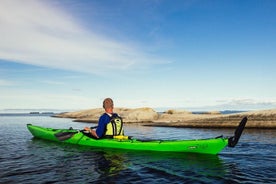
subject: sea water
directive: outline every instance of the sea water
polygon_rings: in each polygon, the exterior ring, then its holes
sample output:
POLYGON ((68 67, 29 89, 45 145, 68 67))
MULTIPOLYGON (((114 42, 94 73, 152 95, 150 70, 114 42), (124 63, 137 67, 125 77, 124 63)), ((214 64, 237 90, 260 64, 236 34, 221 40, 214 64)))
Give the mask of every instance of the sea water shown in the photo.
MULTIPOLYGON (((57 118, 53 118, 46 114, 1 113, 0 116, 0 183, 95 183, 186 183, 276 183, 276 130, 266 129, 245 129, 240 141, 235 148, 225 148, 219 155, 209 155, 153 152, 103 149, 64 144, 34 139, 27 129, 26 124, 30 123, 36 125, 57 128, 67 128, 72 127, 77 129, 81 129, 86 126, 92 126, 92 124, 74 122, 70 119, 57 118)), ((147 127, 139 125, 125 125, 125 134, 133 136, 140 139, 194 139, 215 137, 220 135, 229 136, 233 135, 234 129, 201 129, 157 127, 147 127)))

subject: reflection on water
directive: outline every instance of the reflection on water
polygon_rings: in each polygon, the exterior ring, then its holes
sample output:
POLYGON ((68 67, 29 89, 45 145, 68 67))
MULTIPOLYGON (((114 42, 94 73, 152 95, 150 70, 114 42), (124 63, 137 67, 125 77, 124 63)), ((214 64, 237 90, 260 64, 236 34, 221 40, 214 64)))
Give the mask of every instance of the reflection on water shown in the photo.
POLYGON ((97 182, 101 181, 110 182, 119 181, 124 182, 145 181, 153 181, 156 179, 163 182, 171 182, 174 180, 178 182, 183 181, 207 181, 210 177, 212 182, 223 178, 226 172, 223 164, 221 160, 218 156, 210 155, 189 154, 171 153, 147 152, 139 152, 118 150, 98 149, 93 149, 80 146, 60 144, 37 139, 34 139, 28 143, 27 149, 20 153, 21 157, 13 155, 13 164, 10 163, 11 168, 2 173, 2 178, 7 182, 38 182, 42 180, 49 182, 56 182, 61 181, 65 183, 70 181, 79 182, 97 182))
POLYGON ((159 180, 166 181, 168 182, 174 180, 178 182, 183 181, 183 182, 192 181, 207 181, 208 177, 217 178, 223 178, 225 172, 221 161, 218 156, 210 155, 191 154, 169 153, 148 152, 146 153, 137 153, 132 152, 127 155, 132 159, 132 167, 129 167, 136 172, 140 172, 149 177, 150 178, 159 178, 159 180))
POLYGON ((127 168, 126 164, 126 160, 124 156, 124 155, 115 153, 110 151, 102 151, 101 154, 101 159, 100 157, 97 161, 97 170, 100 175, 101 173, 101 177, 104 178, 110 176, 112 176, 111 177, 119 174, 119 173, 127 168))

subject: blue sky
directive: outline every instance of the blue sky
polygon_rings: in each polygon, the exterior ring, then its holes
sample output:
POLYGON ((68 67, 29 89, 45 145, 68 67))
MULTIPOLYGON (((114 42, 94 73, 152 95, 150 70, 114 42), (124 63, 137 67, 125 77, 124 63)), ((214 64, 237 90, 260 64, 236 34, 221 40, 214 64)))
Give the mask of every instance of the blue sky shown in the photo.
POLYGON ((32 0, 25 1, 15 0, 1 0, 0 6, 0 109, 42 108, 61 109, 84 109, 101 107, 102 100, 106 97, 113 98, 117 107, 151 107, 156 109, 165 108, 181 108, 189 110, 220 110, 231 109, 248 110, 276 108, 276 51, 276 2, 272 0, 246 0, 242 1, 214 0, 190 0, 184 1, 154 0, 126 1, 128 0, 77 1, 50 0, 46 1, 32 0))

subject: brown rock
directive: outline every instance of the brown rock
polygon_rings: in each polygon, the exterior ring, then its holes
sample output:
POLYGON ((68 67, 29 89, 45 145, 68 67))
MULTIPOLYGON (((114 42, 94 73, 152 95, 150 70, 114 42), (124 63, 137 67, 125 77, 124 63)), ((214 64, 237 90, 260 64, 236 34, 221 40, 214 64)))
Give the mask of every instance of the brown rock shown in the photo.
MULTIPOLYGON (((194 127, 217 128, 223 128, 236 127, 242 118, 246 116, 248 117, 247 128, 276 128, 276 109, 267 110, 259 111, 253 111, 241 113, 232 114, 228 115, 223 115, 217 112, 213 112, 201 114, 192 114, 191 112, 180 110, 169 110, 159 115, 157 112, 150 108, 138 108, 134 109, 120 108, 115 108, 114 112, 118 113, 123 119, 125 123, 148 123, 144 125, 151 126, 158 126, 181 127, 194 127)), ((93 109, 74 112, 63 113, 61 114, 55 115, 55 117, 70 118, 76 119, 76 121, 80 121, 97 123, 99 118, 104 111, 101 107, 96 109, 93 109)))
MULTIPOLYGON (((123 119, 124 123, 136 123, 151 122, 156 119, 158 118, 158 113, 153 110, 154 109, 148 108, 138 108, 134 109, 120 108, 114 108, 114 112, 118 113, 123 119)), ((81 111, 64 113, 53 116, 55 117, 66 118, 70 118, 77 119, 74 121, 87 122, 91 122, 95 123, 98 122, 99 117, 105 112, 102 108, 98 108, 96 109, 83 110, 81 111)))
POLYGON ((148 108, 138 108, 136 109, 132 109, 127 112, 123 117, 125 122, 152 122, 152 121, 157 119, 158 117, 158 113, 153 110, 154 109, 148 108))

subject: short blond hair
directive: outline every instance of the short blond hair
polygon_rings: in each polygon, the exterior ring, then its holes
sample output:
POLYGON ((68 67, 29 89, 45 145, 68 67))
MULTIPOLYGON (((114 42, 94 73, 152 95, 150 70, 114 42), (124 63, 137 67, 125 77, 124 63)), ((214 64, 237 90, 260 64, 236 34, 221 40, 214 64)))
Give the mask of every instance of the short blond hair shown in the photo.
POLYGON ((105 109, 109 108, 113 108, 114 107, 113 100, 110 98, 106 98, 105 100, 104 98, 103 105, 104 110, 105 109))

